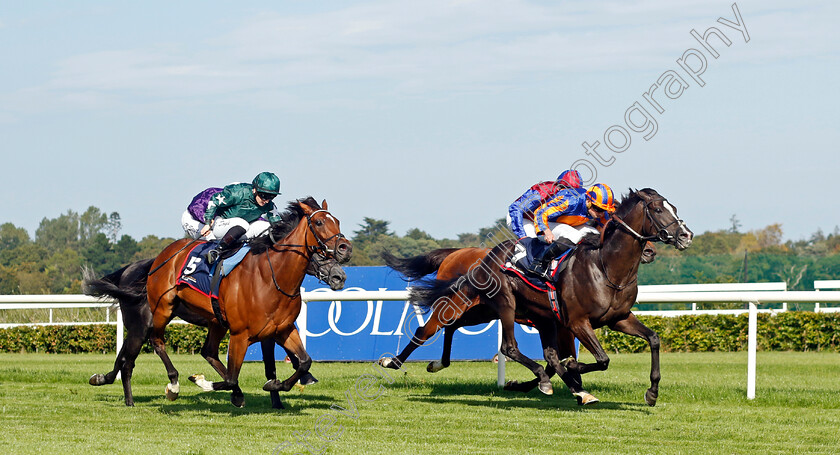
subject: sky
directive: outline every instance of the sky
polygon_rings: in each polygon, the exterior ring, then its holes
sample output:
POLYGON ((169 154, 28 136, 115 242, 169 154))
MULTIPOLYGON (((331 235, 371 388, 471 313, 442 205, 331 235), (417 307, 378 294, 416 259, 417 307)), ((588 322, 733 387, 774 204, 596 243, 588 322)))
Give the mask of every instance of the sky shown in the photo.
POLYGON ((237 2, 3 2, 0 6, 0 166, 3 180, 0 219, 34 233, 42 219, 94 206, 106 213, 119 212, 124 233, 138 240, 146 236, 181 237, 180 216, 192 197, 204 188, 251 180, 259 171, 274 171, 282 181, 281 203, 309 195, 326 200, 348 236, 366 217, 387 220, 398 235, 417 227, 440 239, 490 226, 527 187, 575 166, 589 183, 604 182, 620 193, 650 186, 669 199, 695 234, 729 228, 734 214, 745 232, 780 222, 786 239, 806 239, 819 228, 828 235, 840 224, 838 162, 840 90, 834 88, 840 66, 840 3, 832 1, 623 1, 429 0, 421 2, 295 1, 237 2), (707 35, 709 50, 691 34, 707 35))

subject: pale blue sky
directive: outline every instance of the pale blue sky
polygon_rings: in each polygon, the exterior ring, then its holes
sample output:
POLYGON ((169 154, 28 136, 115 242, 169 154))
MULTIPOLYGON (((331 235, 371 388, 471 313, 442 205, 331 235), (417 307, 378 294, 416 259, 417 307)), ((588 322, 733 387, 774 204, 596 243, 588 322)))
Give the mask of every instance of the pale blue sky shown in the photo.
POLYGON ((179 216, 193 195, 206 187, 249 180, 262 169, 276 172, 283 182, 282 202, 307 195, 327 200, 349 236, 365 216, 389 220, 397 234, 416 226, 439 238, 474 231, 505 215, 507 205, 532 183, 553 178, 585 154, 581 143, 599 141, 603 158, 616 158, 610 167, 597 166, 598 179, 623 192, 629 187, 652 187, 670 199, 695 233, 726 228, 735 213, 746 231, 781 222, 787 239, 805 238, 818 228, 830 233, 838 224, 838 92, 837 88, 840 9, 834 1, 737 1, 750 41, 716 19, 736 20, 730 1, 644 2, 454 1, 435 0, 420 2, 218 2, 3 2, 0 6, 0 144, 4 185, 0 220, 34 231, 41 219, 92 206, 122 215, 123 232, 139 239, 146 235, 180 236, 179 216), (657 119, 658 131, 648 142, 633 131, 629 150, 619 154, 606 149, 602 135, 612 124, 626 126, 623 114, 637 100, 657 119), (642 96, 667 70, 676 71, 689 85, 678 99, 661 101, 666 112, 657 114, 642 96), (708 62, 701 88, 676 63, 688 48, 703 50, 708 62), (715 26, 733 42, 728 47, 710 38, 721 57, 713 59, 689 33, 715 26))

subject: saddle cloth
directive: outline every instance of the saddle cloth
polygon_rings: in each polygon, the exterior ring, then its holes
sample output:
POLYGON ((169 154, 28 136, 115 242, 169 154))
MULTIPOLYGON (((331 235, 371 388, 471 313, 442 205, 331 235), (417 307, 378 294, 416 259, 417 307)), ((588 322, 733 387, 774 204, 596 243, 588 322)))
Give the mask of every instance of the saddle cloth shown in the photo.
POLYGON ((241 261, 250 250, 250 246, 246 243, 235 253, 231 256, 216 262, 212 267, 208 266, 204 258, 204 254, 209 248, 217 246, 218 242, 209 242, 207 243, 201 243, 193 247, 180 269, 180 275, 176 284, 185 284, 195 290, 209 297, 218 298, 219 285, 218 282, 214 289, 211 289, 211 279, 217 267, 221 266, 221 277, 227 276, 241 261))

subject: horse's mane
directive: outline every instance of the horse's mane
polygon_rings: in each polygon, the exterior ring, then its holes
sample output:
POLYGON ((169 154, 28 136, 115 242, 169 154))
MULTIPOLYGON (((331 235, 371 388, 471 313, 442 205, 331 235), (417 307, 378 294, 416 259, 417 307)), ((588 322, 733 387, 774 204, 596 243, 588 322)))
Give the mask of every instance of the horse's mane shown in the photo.
MULTIPOLYGON (((628 194, 622 196, 621 200, 618 205, 615 212, 612 216, 617 216, 623 219, 642 198, 638 193, 643 193, 647 196, 658 196, 657 192, 650 188, 646 188, 636 191, 628 188, 628 194)), ((600 236, 595 234, 587 234, 582 240, 579 246, 583 249, 597 249, 601 247, 600 236)), ((616 223, 609 223, 606 228, 604 234, 605 239, 619 226, 616 223)))
POLYGON ((299 204, 304 204, 310 207, 314 210, 320 210, 321 207, 313 197, 308 196, 304 198, 289 202, 285 211, 280 214, 281 221, 272 224, 270 228, 271 234, 262 235, 255 238, 250 241, 251 249, 251 254, 260 254, 264 252, 273 245, 271 238, 278 239, 282 239, 286 237, 293 231, 305 214, 299 204))

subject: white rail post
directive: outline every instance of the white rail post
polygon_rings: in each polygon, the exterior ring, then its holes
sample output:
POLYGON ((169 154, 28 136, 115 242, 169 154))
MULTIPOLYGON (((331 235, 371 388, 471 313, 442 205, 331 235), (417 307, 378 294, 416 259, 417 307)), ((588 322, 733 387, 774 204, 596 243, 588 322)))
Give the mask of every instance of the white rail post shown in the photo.
MULTIPOLYGON (((121 310, 117 307, 116 314, 116 351, 118 356, 124 342, 124 329, 123 318, 121 310)), ((118 371, 116 379, 121 380, 121 373, 118 371)))
POLYGON ((747 399, 755 399, 756 365, 757 331, 757 302, 749 302, 748 331, 748 370, 747 393, 747 399))
POLYGON ((506 360, 505 355, 501 352, 502 338, 502 326, 501 321, 497 321, 498 325, 498 342, 497 357, 498 361, 497 366, 497 385, 502 388, 505 384, 505 364, 506 360))

